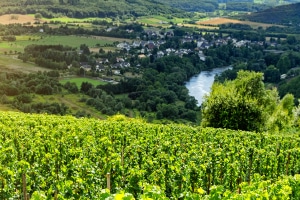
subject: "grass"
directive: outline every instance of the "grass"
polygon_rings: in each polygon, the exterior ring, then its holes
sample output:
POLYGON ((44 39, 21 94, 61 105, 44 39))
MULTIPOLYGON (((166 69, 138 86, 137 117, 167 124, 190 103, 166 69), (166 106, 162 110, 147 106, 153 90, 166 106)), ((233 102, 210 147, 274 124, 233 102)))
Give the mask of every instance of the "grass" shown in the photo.
POLYGON ((73 47, 75 48, 80 46, 81 44, 85 44, 90 47, 94 47, 97 44, 103 45, 107 44, 111 44, 114 42, 112 41, 108 41, 104 39, 98 38, 87 37, 71 36, 45 36, 47 37, 43 37, 37 40, 31 40, 23 41, 19 41, 17 44, 23 47, 25 47, 30 44, 47 45, 51 45, 49 44, 56 45, 63 45, 73 47))
POLYGON ((19 52, 23 52, 25 47, 31 44, 44 45, 61 45, 70 46, 78 49, 81 44, 85 44, 90 47, 103 46, 111 45, 115 42, 121 42, 126 41, 130 42, 131 40, 126 39, 122 38, 116 38, 97 36, 91 36, 87 37, 81 36, 58 36, 38 35, 22 35, 24 36, 19 36, 17 37, 15 42, 0 42, 0 53, 8 52, 10 51, 15 52, 15 51, 19 52))
POLYGON ((60 80, 60 81, 61 84, 65 84, 67 82, 75 83, 76 84, 78 88, 80 88, 82 83, 84 82, 88 82, 95 86, 100 85, 104 85, 108 83, 100 80, 99 80, 88 78, 80 77, 76 77, 74 78, 65 78, 60 80))
MULTIPOLYGON (((67 115, 73 115, 77 113, 79 111, 85 111, 86 114, 89 115, 94 118, 100 119, 104 119, 108 116, 102 114, 101 112, 90 106, 86 105, 86 103, 85 102, 81 102, 80 99, 84 98, 86 99, 90 97, 80 93, 76 94, 70 94, 66 91, 63 91, 62 94, 46 95, 42 95, 34 94, 33 102, 31 103, 57 103, 66 105, 68 107, 68 111, 67 115)), ((20 111, 13 107, 9 104, 4 104, 0 103, 0 110, 3 111, 14 111, 18 112, 20 111)), ((8 96, 9 101, 13 101, 14 97, 10 97, 8 96)))
POLYGON ((8 104, 1 104, 0 102, 0 110, 3 111, 19 111, 17 109, 13 108, 8 104))
POLYGON ((101 119, 105 119, 106 117, 105 115, 101 114, 101 112, 90 106, 86 105, 86 103, 79 100, 82 98, 87 98, 89 97, 82 94, 68 94, 67 92, 63 92, 65 93, 64 95, 60 94, 48 95, 35 95, 34 100, 33 102, 36 103, 41 102, 45 103, 47 102, 52 103, 57 102, 57 103, 66 105, 69 109, 68 115, 69 114, 74 114, 79 111, 85 111, 85 113, 90 115, 91 117, 101 119))
POLYGON ((57 18, 50 18, 52 19, 46 18, 42 18, 42 20, 50 22, 50 21, 54 21, 55 23, 55 21, 63 23, 82 23, 91 22, 96 20, 100 20, 110 22, 113 20, 109 18, 87 18, 81 19, 75 18, 63 17, 59 17, 57 18))
POLYGON ((38 66, 33 63, 25 63, 18 59, 17 60, 17 55, 1 55, 0 53, 0 71, 3 72, 19 72, 28 73, 32 73, 40 71, 49 71, 49 69, 43 68, 38 66))
POLYGON ((155 26, 170 26, 169 22, 170 23, 171 22, 175 24, 182 23, 189 20, 188 18, 180 18, 172 17, 172 19, 168 19, 167 17, 159 15, 152 15, 154 16, 142 17, 138 18, 137 21, 143 23, 155 26), (164 24, 161 22, 168 22, 168 24, 164 24))

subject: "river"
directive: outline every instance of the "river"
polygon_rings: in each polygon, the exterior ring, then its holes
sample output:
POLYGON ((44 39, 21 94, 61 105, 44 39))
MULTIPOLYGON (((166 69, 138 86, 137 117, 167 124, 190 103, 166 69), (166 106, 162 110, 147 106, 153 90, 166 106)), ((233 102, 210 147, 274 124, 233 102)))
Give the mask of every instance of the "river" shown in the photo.
POLYGON ((232 68, 230 67, 224 67, 222 68, 215 68, 210 71, 203 71, 199 74, 195 76, 194 76, 186 83, 186 87, 189 91, 189 95, 194 96, 195 98, 198 102, 198 106, 200 106, 202 104, 204 95, 209 93, 211 89, 211 87, 214 81, 215 75, 219 74, 226 70, 232 68))

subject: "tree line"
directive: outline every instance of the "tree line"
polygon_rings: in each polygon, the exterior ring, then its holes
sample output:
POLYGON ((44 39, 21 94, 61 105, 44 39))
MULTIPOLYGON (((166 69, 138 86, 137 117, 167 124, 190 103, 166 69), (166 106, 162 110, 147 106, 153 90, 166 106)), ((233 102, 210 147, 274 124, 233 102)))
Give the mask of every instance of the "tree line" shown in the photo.
POLYGON ((68 110, 67 106, 58 102, 44 102, 35 102, 34 99, 35 94, 40 95, 50 95, 60 93, 62 89, 58 81, 59 74, 58 71, 52 71, 48 72, 39 72, 35 74, 11 73, 2 73, 1 76, 2 79, 0 85, 0 102, 4 104, 9 104, 19 110, 23 112, 30 113, 47 113, 52 114, 63 115, 67 114, 68 110))

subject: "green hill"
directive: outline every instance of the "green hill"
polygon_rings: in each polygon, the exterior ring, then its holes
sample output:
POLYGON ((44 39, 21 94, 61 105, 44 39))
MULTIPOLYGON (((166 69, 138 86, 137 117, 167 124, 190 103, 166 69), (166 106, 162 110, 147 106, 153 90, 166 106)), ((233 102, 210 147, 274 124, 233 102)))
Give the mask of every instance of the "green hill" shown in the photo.
POLYGON ((289 25, 299 25, 300 23, 300 11, 299 13, 300 7, 300 3, 295 3, 297 4, 292 4, 280 6, 272 8, 262 11, 254 13, 252 13, 249 15, 245 16, 245 18, 251 21, 263 22, 264 23, 269 23, 289 25))
POLYGON ((117 116, 105 121, 84 118, 78 119, 69 116, 65 117, 7 112, 0 112, 0 199, 28 199, 23 197, 28 196, 34 199, 123 199, 126 195, 127 199, 144 199, 148 197, 154 199, 239 199, 263 197, 267 199, 299 199, 300 165, 300 141, 299 134, 283 133, 277 136, 270 133, 257 133, 195 127, 180 125, 158 125, 146 123, 140 120, 128 119, 122 116, 117 116), (111 195, 103 188, 111 188, 110 193, 118 193, 115 197, 107 198, 111 195))
POLYGON ((218 9, 218 0, 184 0, 186 1, 178 0, 157 0, 157 1, 168 5, 174 8, 179 8, 186 11, 193 12, 211 12, 217 9, 218 9))
POLYGON ((33 14, 39 12, 45 17, 52 17, 62 15, 66 15, 70 17, 80 18, 95 17, 103 17, 130 16, 142 16, 154 14, 168 14, 176 12, 179 12, 179 10, 151 0, 120 0, 116 1, 108 0, 25 0, 21 1, 17 0, 4 0, 0 2, 0 15, 5 14, 33 14))

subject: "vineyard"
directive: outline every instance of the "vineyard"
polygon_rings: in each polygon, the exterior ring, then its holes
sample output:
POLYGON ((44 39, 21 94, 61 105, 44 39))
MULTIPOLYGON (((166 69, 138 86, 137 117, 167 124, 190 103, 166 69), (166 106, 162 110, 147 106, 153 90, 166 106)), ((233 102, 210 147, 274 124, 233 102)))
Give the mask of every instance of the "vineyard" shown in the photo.
POLYGON ((258 133, 195 127, 180 125, 163 125, 149 124, 137 119, 127 119, 122 116, 116 116, 104 121, 83 118, 77 119, 70 116, 65 117, 7 112, 0 112, 0 199, 151 199, 300 199, 300 133, 293 134, 285 133, 274 135, 270 133, 258 133))

